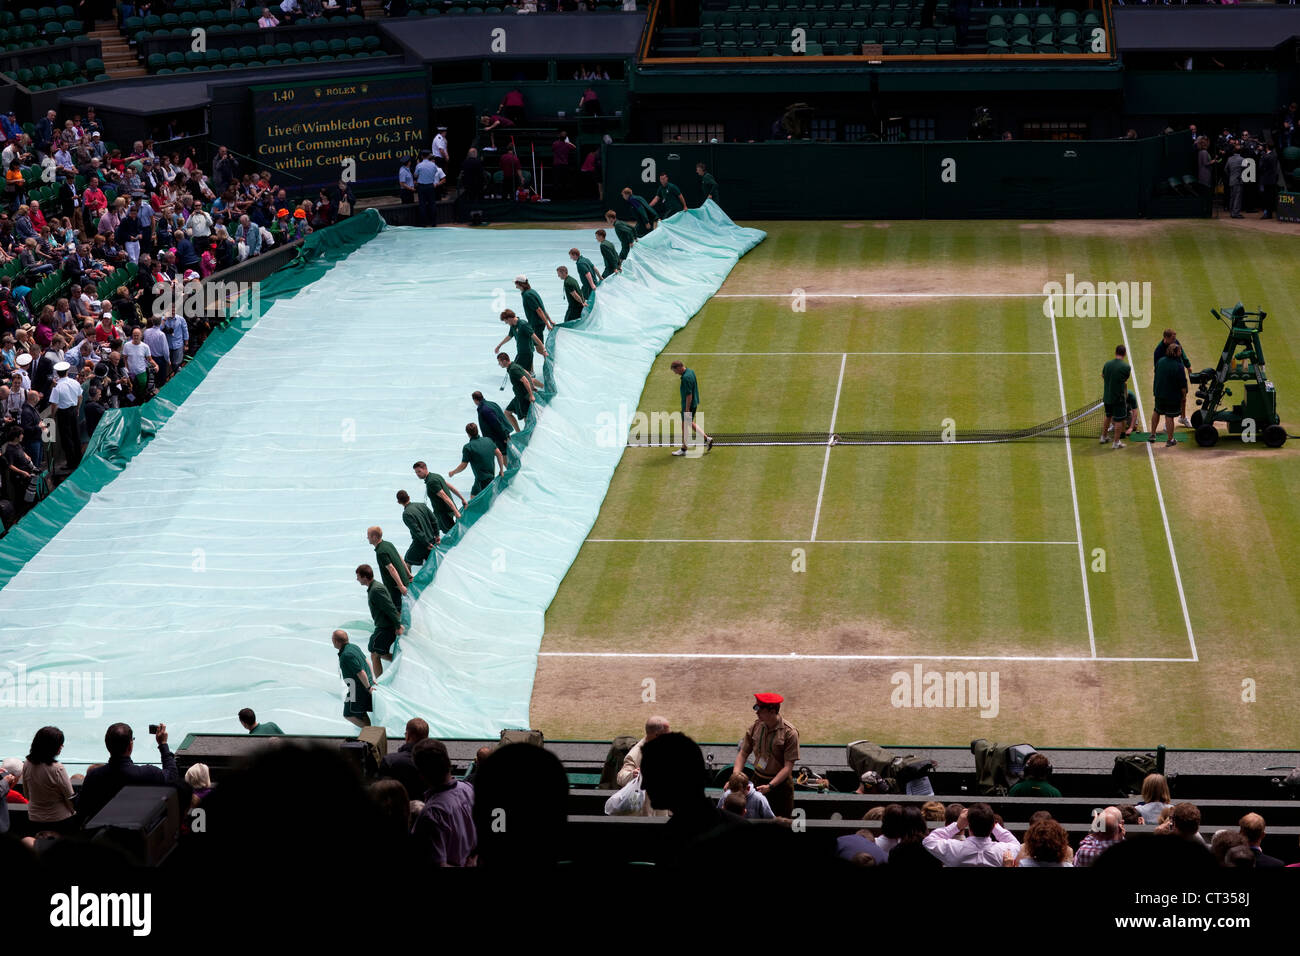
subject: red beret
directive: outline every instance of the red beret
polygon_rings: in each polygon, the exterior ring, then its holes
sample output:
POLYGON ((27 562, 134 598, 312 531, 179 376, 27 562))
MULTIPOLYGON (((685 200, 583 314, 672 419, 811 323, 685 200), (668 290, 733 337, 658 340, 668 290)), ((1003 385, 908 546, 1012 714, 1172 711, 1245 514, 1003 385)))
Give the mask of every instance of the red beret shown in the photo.
POLYGON ((776 705, 782 704, 784 699, 781 695, 774 693, 756 693, 755 696, 757 702, 761 704, 776 705))

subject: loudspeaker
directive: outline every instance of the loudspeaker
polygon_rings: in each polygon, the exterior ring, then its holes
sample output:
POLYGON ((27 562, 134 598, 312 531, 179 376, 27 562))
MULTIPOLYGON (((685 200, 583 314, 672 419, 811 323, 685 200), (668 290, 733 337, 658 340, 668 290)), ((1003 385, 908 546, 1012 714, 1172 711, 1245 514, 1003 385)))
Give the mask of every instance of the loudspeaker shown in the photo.
POLYGON ((86 824, 86 831, 95 831, 92 840, 115 847, 130 856, 135 862, 148 866, 158 866, 174 849, 180 834, 181 822, 178 790, 168 786, 126 786, 107 805, 86 824))

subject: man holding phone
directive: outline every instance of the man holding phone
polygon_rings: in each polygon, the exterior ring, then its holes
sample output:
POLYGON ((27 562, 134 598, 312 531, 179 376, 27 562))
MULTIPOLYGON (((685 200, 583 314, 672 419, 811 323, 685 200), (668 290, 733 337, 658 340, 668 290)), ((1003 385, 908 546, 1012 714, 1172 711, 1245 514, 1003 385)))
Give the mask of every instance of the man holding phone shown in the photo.
MULTIPOLYGON (((92 769, 86 775, 77 802, 78 821, 83 826, 97 814, 126 786, 178 786, 186 791, 174 756, 168 746, 166 724, 150 725, 149 730, 158 745, 161 768, 148 765, 136 765, 132 760, 134 737, 132 728, 124 723, 115 723, 109 727, 105 735, 105 743, 109 756, 108 762, 92 769)), ((189 807, 189 793, 181 793, 181 806, 189 807)))

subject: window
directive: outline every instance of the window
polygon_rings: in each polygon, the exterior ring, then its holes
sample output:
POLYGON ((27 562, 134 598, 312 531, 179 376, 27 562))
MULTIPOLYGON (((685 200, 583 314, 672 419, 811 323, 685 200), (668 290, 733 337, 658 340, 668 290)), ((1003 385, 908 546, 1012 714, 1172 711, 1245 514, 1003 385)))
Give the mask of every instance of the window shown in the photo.
POLYGON ((935 140, 935 120, 931 118, 909 118, 907 122, 907 136, 910 141, 935 140))
POLYGON ((870 136, 867 125, 863 123, 846 123, 844 129, 844 141, 849 142, 861 142, 869 139, 870 136))
POLYGON ((661 128, 663 142, 686 142, 691 143, 708 142, 715 139, 719 142, 725 142, 725 124, 712 122, 687 122, 685 123, 664 123, 661 128))
POLYGON ((831 142, 836 141, 836 120, 827 118, 813 118, 811 125, 811 136, 814 141, 831 142))
POLYGON ((1081 140, 1088 137, 1088 123, 1084 121, 1039 121, 1022 123, 1022 137, 1031 140, 1081 140))

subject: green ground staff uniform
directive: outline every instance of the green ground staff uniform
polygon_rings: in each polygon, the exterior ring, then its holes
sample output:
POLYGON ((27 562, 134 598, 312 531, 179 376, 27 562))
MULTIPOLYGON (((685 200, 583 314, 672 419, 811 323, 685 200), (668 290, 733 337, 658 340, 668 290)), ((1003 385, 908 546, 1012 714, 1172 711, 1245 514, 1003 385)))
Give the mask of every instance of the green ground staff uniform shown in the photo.
POLYGON ((389 566, 395 567, 401 580, 403 586, 409 586, 412 577, 407 573, 406 566, 400 558, 394 544, 387 540, 382 540, 375 548, 376 562, 376 578, 383 583, 393 603, 394 607, 400 609, 402 596, 399 588, 388 570, 389 566))
MULTIPOLYGON (((534 354, 533 327, 527 320, 521 317, 512 328, 511 335, 515 342, 517 351, 514 361, 529 371, 532 371, 534 354)), ((525 298, 530 294, 536 296, 532 289, 524 293, 525 298)), ((540 297, 536 297, 539 305, 540 305, 540 297)))
POLYGON ((618 256, 620 262, 626 260, 632 246, 636 240, 636 231, 632 226, 621 220, 616 220, 614 224, 615 233, 619 240, 621 245, 618 256))
POLYGON ((1104 387, 1103 399, 1107 416, 1116 421, 1125 421, 1128 417, 1127 394, 1127 383, 1131 373, 1131 366, 1124 360, 1116 356, 1105 363, 1102 372, 1104 387))
POLYGON ((430 471, 425 478, 426 492, 439 529, 443 534, 450 530, 455 521, 455 515, 451 508, 438 495, 439 491, 445 493, 448 499, 452 499, 452 493, 444 477, 430 471))
POLYGON ((567 275, 563 281, 563 291, 567 309, 564 320, 566 322, 575 321, 581 317, 582 307, 572 297, 571 293, 576 292, 585 300, 586 296, 582 294, 582 286, 573 275, 567 275))
POLYGON ((262 736, 279 735, 283 735, 283 731, 274 722, 260 722, 249 731, 250 735, 262 736))
POLYGON ((694 371, 688 368, 682 373, 680 384, 681 408, 683 416, 688 413, 687 398, 691 397, 689 412, 693 415, 697 415, 699 408, 700 394, 697 379, 694 371))
POLYGON ((529 373, 517 363, 512 363, 506 370, 513 389, 515 397, 506 408, 522 423, 526 417, 532 403, 529 397, 528 389, 524 382, 529 373))
POLYGON ((599 274, 590 260, 584 256, 580 256, 575 263, 582 286, 584 299, 589 297, 595 290, 595 286, 591 285, 587 276, 599 276, 599 274))
POLYGON ((364 673, 368 681, 373 682, 373 674, 364 654, 357 645, 349 642, 339 650, 338 656, 341 674, 349 690, 344 699, 343 717, 366 717, 373 708, 372 696, 368 686, 362 686, 357 677, 357 673, 364 673))
POLYGON ((714 177, 710 174, 706 172, 701 177, 702 202, 711 199, 718 204, 718 185, 714 177))
POLYGON ((600 278, 607 279, 618 270, 620 263, 620 257, 612 243, 607 238, 599 243, 600 251, 602 256, 604 267, 604 271, 600 278))
POLYGON ((1184 367, 1181 361, 1169 355, 1164 355, 1156 365, 1154 379, 1154 394, 1157 413, 1162 416, 1176 416, 1181 414, 1183 391, 1186 380, 1184 367))
MULTIPOLYGON (((466 443, 462 449, 462 462, 467 463, 475 477, 471 495, 476 495, 491 483, 496 474, 496 445, 483 435, 466 443)), ((512 364, 511 369, 518 368, 512 364)))
POLYGON ((412 536, 412 543, 406 553, 406 562, 411 565, 423 564, 428 558, 430 552, 439 536, 437 522, 434 512, 425 504, 412 501, 404 506, 402 519, 412 536))
POLYGON ((478 407, 478 420, 481 434, 491 439, 504 456, 507 454, 510 431, 504 412, 498 404, 486 400, 478 407))
MULTIPOLYGON (((531 288, 522 292, 522 309, 521 322, 525 321, 529 324, 530 330, 539 329, 538 335, 540 339, 544 336, 546 325, 538 315, 537 310, 547 311, 539 293, 531 288)), ((529 363, 528 367, 531 372, 532 345, 531 340, 528 347, 529 363)))
POLYGON ((664 207, 663 218, 667 219, 674 214, 682 210, 681 190, 674 183, 669 182, 660 186, 657 191, 657 196, 660 204, 664 207))
POLYGON ((400 623, 397 609, 389 597, 386 589, 377 581, 372 581, 367 590, 369 608, 375 628, 370 638, 368 649, 371 653, 389 654, 396 639, 396 628, 400 623))

